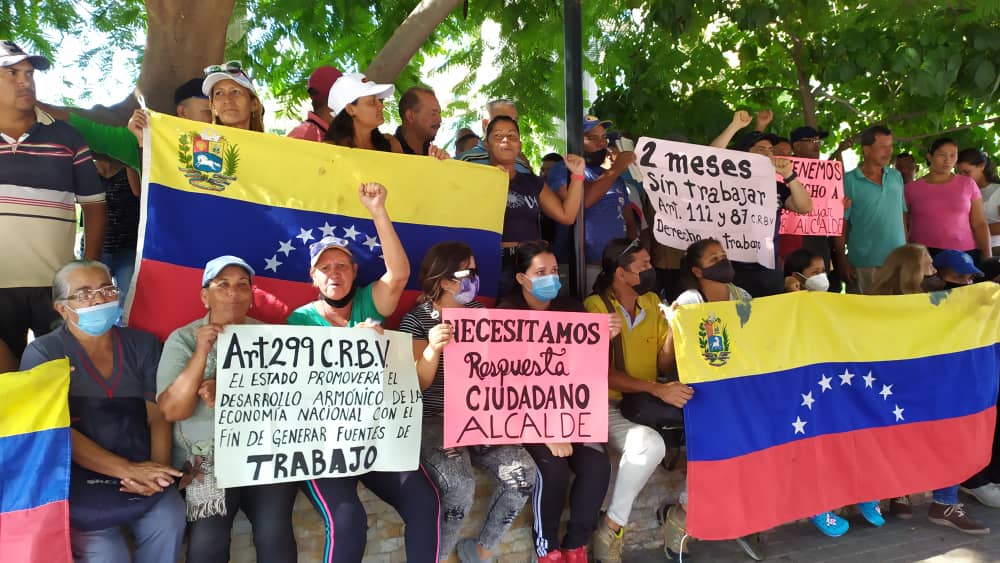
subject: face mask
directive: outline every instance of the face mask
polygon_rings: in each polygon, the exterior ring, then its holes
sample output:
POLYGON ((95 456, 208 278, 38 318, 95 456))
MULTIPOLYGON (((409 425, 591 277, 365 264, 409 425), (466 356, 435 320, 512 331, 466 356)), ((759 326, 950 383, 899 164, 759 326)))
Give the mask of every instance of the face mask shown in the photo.
POLYGON ((91 336, 99 336, 107 332, 118 320, 122 311, 118 301, 115 300, 107 303, 76 309, 69 308, 78 314, 78 322, 74 325, 85 333, 91 336))
POLYGON ((343 308, 350 304, 355 294, 356 289, 356 285, 352 283, 352 286, 348 293, 341 299, 332 299, 321 294, 322 299, 330 306, 336 309, 343 308))
POLYGON ((931 275, 929 276, 925 276, 921 285, 924 290, 929 292, 940 291, 945 288, 945 281, 936 275, 931 275))
POLYGON ((945 281, 944 288, 947 289, 952 289, 964 287, 966 287, 970 284, 966 283, 946 282, 945 281))
POLYGON ((558 274, 553 274, 536 277, 532 279, 531 292, 533 296, 541 301, 547 302, 557 297, 561 287, 561 283, 558 274))
POLYGON ((637 294, 641 295, 653 291, 656 286, 656 273, 654 269, 650 268, 636 274, 639 276, 639 283, 633 287, 637 294))
POLYGON ((735 275, 735 271, 731 262, 726 258, 711 266, 702 270, 702 277, 708 280, 726 284, 731 283, 735 275))
POLYGON ((460 287, 458 292, 454 293, 454 298, 460 305, 464 305, 474 300, 478 293, 480 285, 478 276, 464 277, 460 281, 460 287))
POLYGON ((809 291, 824 292, 828 291, 830 285, 827 273, 824 272, 804 279, 804 287, 809 291))

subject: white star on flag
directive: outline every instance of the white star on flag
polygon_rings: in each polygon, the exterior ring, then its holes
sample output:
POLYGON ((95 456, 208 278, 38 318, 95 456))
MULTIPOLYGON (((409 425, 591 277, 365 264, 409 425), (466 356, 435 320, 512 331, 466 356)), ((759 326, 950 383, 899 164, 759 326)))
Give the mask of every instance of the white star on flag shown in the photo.
POLYGON ((851 381, 856 374, 850 373, 845 367, 845 372, 842 374, 838 374, 838 376, 841 380, 841 385, 851 385, 851 381))
POLYGON ((808 422, 806 421, 802 421, 800 417, 797 416, 796 421, 792 423, 794 430, 794 434, 805 434, 804 429, 808 422))
POLYGON ((876 379, 877 378, 873 377, 871 371, 869 371, 867 375, 862 378, 865 382, 866 389, 867 388, 872 388, 873 383, 876 379))
POLYGON ((815 400, 812 396, 812 390, 806 394, 802 394, 803 401, 800 406, 806 406, 810 410, 812 410, 812 406, 815 400))
POLYGON ((307 229, 300 228, 300 234, 295 237, 302 240, 303 244, 310 240, 315 239, 312 233, 313 229, 305 230, 307 229))
POLYGON ((831 390, 832 388, 830 383, 833 379, 823 374, 821 380, 817 383, 821 386, 821 391, 825 393, 826 390, 831 390))
POLYGON ((328 222, 324 222, 324 226, 318 228, 322 233, 324 237, 330 237, 335 236, 334 233, 335 226, 329 226, 328 222))
POLYGON ((377 242, 377 238, 366 235, 365 236, 366 239, 363 245, 368 247, 369 251, 373 251, 375 247, 380 246, 381 245, 377 242))
POLYGON ((279 249, 276 251, 282 253, 287 257, 291 251, 295 250, 291 243, 291 238, 287 241, 279 241, 279 249))
POLYGON ((896 406, 895 404, 895 409, 893 412, 896 418, 895 420, 898 421, 903 421, 904 419, 903 415, 904 409, 900 408, 898 404, 896 406))
POLYGON ((881 391, 878 395, 882 395, 883 399, 887 401, 887 397, 893 394, 892 391, 892 386, 894 385, 889 384, 891 385, 883 385, 881 391))
POLYGON ((361 233, 355 229, 354 224, 349 227, 344 229, 344 237, 352 240, 353 241, 357 241, 357 236, 361 233))
POLYGON ((283 263, 277 260, 277 256, 273 255, 270 259, 265 259, 266 265, 264 270, 270 270, 276 272, 278 266, 282 265, 283 263))

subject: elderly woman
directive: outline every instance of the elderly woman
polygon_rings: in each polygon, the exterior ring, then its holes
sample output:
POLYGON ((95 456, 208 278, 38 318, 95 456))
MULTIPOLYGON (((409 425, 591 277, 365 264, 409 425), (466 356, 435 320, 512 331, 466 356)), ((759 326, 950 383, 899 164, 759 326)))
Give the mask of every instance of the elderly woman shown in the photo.
MULTIPOLYGON (((409 262, 385 208, 386 188, 376 182, 360 185, 359 194, 361 202, 371 214, 382 251, 386 272, 374 282, 358 288, 358 269, 355 256, 360 244, 353 249, 347 240, 328 236, 310 246, 310 275, 320 298, 295 310, 288 318, 289 325, 374 328, 381 332, 380 322, 394 312, 409 277, 409 262)), ((413 471, 393 472, 372 472, 359 476, 310 480, 304 485, 307 494, 326 524, 326 542, 323 559, 324 563, 343 562, 360 562, 364 554, 367 537, 367 515, 356 491, 359 481, 398 511, 405 524, 406 561, 431 563, 437 561, 438 539, 438 502, 437 495, 427 475, 419 468, 413 471)))
POLYGON ((247 316, 252 300, 252 280, 255 272, 243 259, 233 256, 222 256, 207 262, 202 278, 201 299, 207 310, 206 315, 174 331, 166 340, 157 375, 159 402, 165 418, 174 424, 173 466, 184 467, 189 534, 186 560, 191 563, 227 563, 230 559, 230 540, 233 520, 241 509, 252 523, 257 561, 293 563, 298 559, 292 524, 292 510, 298 487, 295 482, 219 489, 214 478, 214 413, 216 380, 216 341, 226 325, 251 324, 259 322, 247 316))
POLYGON ((118 290, 107 267, 97 261, 73 261, 58 270, 53 281, 54 309, 66 323, 60 328, 31 342, 21 358, 21 369, 28 369, 54 359, 68 357, 71 365, 69 403, 72 422, 72 461, 70 495, 71 542, 74 559, 79 562, 175 562, 179 556, 184 529, 184 503, 172 482, 183 474, 170 466, 171 430, 155 400, 156 369, 161 347, 153 335, 136 330, 114 326, 121 312, 118 290), (128 528, 133 538, 134 557, 122 529, 128 528))

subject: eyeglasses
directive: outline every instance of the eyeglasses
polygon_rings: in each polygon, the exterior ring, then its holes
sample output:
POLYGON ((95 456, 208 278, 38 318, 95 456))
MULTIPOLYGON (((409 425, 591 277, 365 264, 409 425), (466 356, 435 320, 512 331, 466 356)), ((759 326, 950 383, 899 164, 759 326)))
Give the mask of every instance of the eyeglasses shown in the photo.
POLYGON ((66 299, 67 300, 82 302, 94 301, 96 299, 115 299, 119 297, 120 291, 118 287, 113 285, 109 285, 95 289, 80 289, 70 294, 66 299))
POLYGON ((468 268, 454 272, 453 277, 454 279, 458 279, 478 277, 478 272, 477 268, 468 268))
POLYGON ((622 258, 627 254, 634 249, 641 249, 641 242, 638 237, 630 242, 628 246, 627 245, 619 255, 618 258, 622 258))
POLYGON ((242 63, 234 60, 226 62, 220 65, 212 65, 204 68, 204 72, 206 76, 213 73, 226 72, 232 74, 241 74, 246 76, 242 63))
POLYGON ((491 135, 491 140, 498 143, 508 140, 512 142, 519 142, 520 138, 519 133, 513 131, 506 133, 495 133, 491 135))

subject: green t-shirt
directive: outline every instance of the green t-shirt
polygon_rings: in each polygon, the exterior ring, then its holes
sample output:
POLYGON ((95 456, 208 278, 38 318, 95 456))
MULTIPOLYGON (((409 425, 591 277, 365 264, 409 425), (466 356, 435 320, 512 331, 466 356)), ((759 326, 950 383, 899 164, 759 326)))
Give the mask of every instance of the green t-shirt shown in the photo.
POLYGON ((86 140, 92 152, 108 155, 135 170, 141 170, 141 162, 138 144, 135 136, 125 127, 119 127, 101 124, 85 118, 74 113, 70 113, 69 123, 81 133, 86 140))
MULTIPOLYGON (((360 323, 370 319, 374 321, 382 322, 384 318, 378 311, 374 303, 372 292, 372 283, 358 290, 352 301, 351 313, 348 322, 348 327, 353 327, 360 323)), ((332 326, 316 308, 316 302, 310 302, 293 311, 287 320, 287 325, 312 326, 332 326)))

